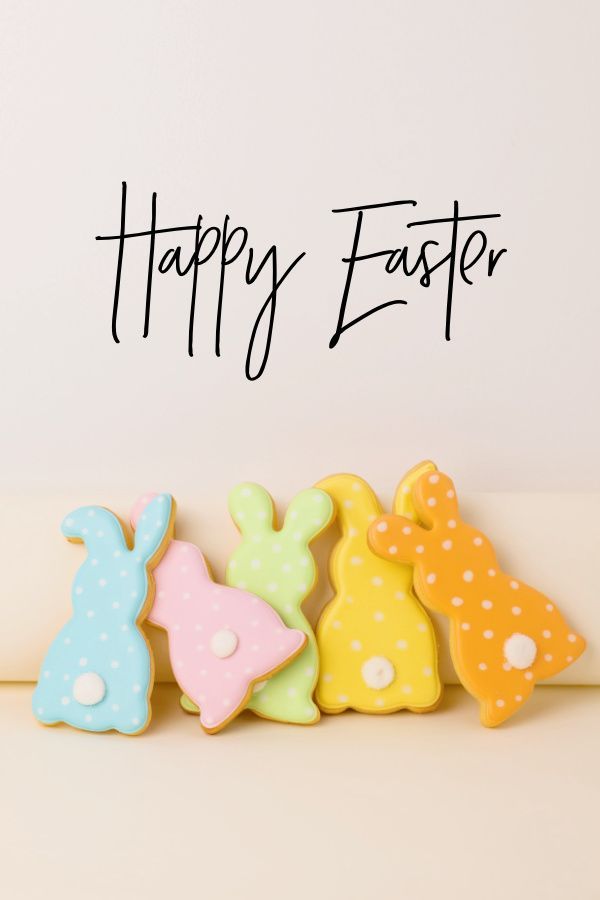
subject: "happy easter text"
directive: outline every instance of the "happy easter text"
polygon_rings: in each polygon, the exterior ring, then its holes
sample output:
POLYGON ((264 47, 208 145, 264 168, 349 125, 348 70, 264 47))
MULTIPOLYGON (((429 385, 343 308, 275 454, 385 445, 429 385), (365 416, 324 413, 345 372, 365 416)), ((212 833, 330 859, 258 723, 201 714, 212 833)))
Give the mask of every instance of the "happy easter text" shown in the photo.
MULTIPOLYGON (((156 272, 165 276, 173 270, 179 278, 191 278, 187 335, 187 354, 194 356, 194 328, 199 270, 210 262, 219 267, 219 285, 217 299, 214 344, 215 356, 221 356, 222 317, 227 269, 233 265, 243 268, 245 285, 264 284, 265 299, 259 309, 250 335, 245 364, 245 376, 251 382, 263 376, 268 361, 274 329, 276 309, 287 279, 306 255, 306 250, 283 260, 275 243, 263 253, 251 246, 249 230, 241 225, 232 226, 230 215, 225 215, 222 224, 205 226, 203 214, 198 215, 195 224, 166 227, 158 226, 156 193, 152 194, 147 225, 138 231, 127 230, 127 183, 122 182, 119 233, 95 236, 98 241, 117 242, 116 276, 112 307, 112 338, 119 344, 118 325, 122 275, 126 244, 134 239, 146 241, 148 262, 143 311, 143 337, 147 339, 150 330, 153 278, 156 272), (158 235, 178 235, 192 232, 187 250, 173 238, 172 244, 155 264, 156 239, 158 235)), ((477 265, 479 273, 491 278, 506 247, 497 250, 490 247, 486 232, 474 224, 501 217, 499 213, 461 215, 458 201, 454 201, 451 214, 443 217, 421 219, 405 216, 398 226, 408 229, 439 228, 444 242, 429 238, 412 248, 406 243, 367 251, 363 228, 383 208, 398 207, 398 213, 411 211, 418 203, 413 200, 397 200, 383 203, 368 203, 332 209, 333 214, 353 217, 354 229, 350 252, 340 260, 346 268, 341 299, 336 303, 337 323, 332 311, 329 347, 333 349, 347 330, 388 307, 407 305, 407 300, 396 298, 387 300, 352 318, 347 312, 353 278, 358 266, 372 260, 380 260, 385 272, 391 276, 417 279, 422 288, 430 288, 432 274, 445 269, 445 340, 450 341, 453 302, 457 276, 470 287, 474 282, 467 274, 477 265)))

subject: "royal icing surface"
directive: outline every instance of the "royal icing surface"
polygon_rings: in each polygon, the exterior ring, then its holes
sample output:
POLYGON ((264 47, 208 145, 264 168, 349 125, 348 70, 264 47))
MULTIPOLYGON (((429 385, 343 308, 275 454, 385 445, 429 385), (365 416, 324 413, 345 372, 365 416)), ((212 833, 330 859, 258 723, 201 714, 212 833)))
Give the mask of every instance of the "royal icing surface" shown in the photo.
POLYGON ((414 484, 413 501, 423 528, 404 516, 383 516, 369 527, 369 541, 374 551, 386 559, 415 565, 415 588, 419 597, 427 606, 448 616, 451 623, 450 647, 455 668, 462 683, 479 702, 482 724, 489 726, 498 725, 521 708, 531 693, 536 682, 558 673, 579 657, 585 648, 585 640, 569 628, 552 601, 532 588, 502 571, 489 541, 481 532, 461 521, 454 485, 448 476, 435 472, 422 475, 414 484))
MULTIPOLYGON (((368 526, 383 512, 378 499, 367 483, 358 476, 343 474, 329 477, 318 484, 334 499, 341 536, 330 559, 330 578, 335 591, 335 598, 325 607, 317 626, 317 639, 321 662, 316 698, 321 709, 334 714, 350 708, 366 713, 389 713, 405 708, 420 711, 432 709, 438 703, 442 688, 438 673, 436 640, 431 620, 412 592, 412 565, 399 566, 385 561, 373 553, 367 542, 368 526)), ((422 471, 435 471, 434 463, 424 463, 407 474, 397 491, 393 509, 415 519, 410 494, 411 484, 422 471)))
MULTIPOLYGON (((307 640, 303 631, 287 627, 270 605, 252 593, 218 584, 212 580, 202 553, 194 544, 173 539, 155 571, 156 595, 147 621, 167 629, 171 664, 177 681, 187 698, 187 708, 193 711, 200 709, 200 724, 209 733, 220 731, 246 707, 254 685, 268 679, 300 653, 307 640)), ((149 498, 146 494, 132 510, 132 524, 137 527, 149 498)))
POLYGON ((172 532, 174 504, 170 495, 163 494, 155 497, 147 509, 144 522, 137 535, 133 549, 129 549, 119 519, 107 510, 96 506, 79 508, 62 522, 62 533, 71 541, 85 543, 89 555, 76 573, 72 590, 73 615, 55 638, 45 657, 32 703, 35 716, 44 724, 64 722, 81 729, 97 732, 113 730, 128 734, 139 733, 147 727, 151 716, 149 698, 152 687, 153 668, 149 647, 137 624, 144 618, 151 597, 149 571, 156 565, 172 532))
POLYGON ((314 633, 301 608, 303 602, 312 590, 316 580, 316 566, 308 545, 329 523, 333 514, 333 506, 328 494, 318 489, 312 488, 300 492, 289 505, 282 528, 276 531, 274 508, 270 495, 258 484, 246 483, 236 487, 229 496, 229 510, 242 535, 242 540, 230 559, 226 577, 228 584, 251 591, 261 597, 276 610, 287 626, 302 630, 307 639, 306 648, 293 662, 254 693, 248 705, 256 714, 279 721, 311 725, 319 719, 319 710, 312 699, 318 675, 318 654, 314 633))

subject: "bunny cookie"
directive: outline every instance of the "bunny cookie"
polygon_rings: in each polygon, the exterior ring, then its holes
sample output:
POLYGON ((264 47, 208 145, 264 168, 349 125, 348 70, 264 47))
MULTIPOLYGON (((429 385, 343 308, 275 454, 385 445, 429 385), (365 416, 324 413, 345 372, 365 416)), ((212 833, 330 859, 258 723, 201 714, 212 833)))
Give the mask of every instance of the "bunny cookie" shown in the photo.
POLYGON ((429 607, 448 616, 451 622, 450 649, 457 673, 464 686, 479 701, 482 724, 492 727, 498 725, 517 711, 529 697, 536 682, 556 674, 578 658, 586 647, 584 639, 569 629, 553 602, 537 591, 501 571, 492 546, 486 537, 460 519, 454 485, 448 476, 435 472, 421 475, 413 487, 413 503, 423 527, 402 516, 383 516, 370 526, 368 536, 372 549, 385 559, 415 565, 414 584, 418 597, 429 607))
MULTIPOLYGON (((312 589, 316 580, 316 566, 308 545, 330 522, 333 512, 332 502, 325 492, 313 488, 303 491, 296 496, 288 508, 282 528, 276 531, 273 502, 265 489, 256 484, 244 483, 234 488, 229 497, 230 512, 242 535, 242 540, 230 559, 226 577, 227 583, 243 590, 248 589, 268 602, 277 612, 287 626, 301 630, 307 636, 307 645, 301 654, 286 668, 255 691, 247 707, 260 716, 279 721, 301 724, 312 724, 319 720, 320 713, 312 698, 318 675, 318 652, 313 632, 300 607, 312 589)), ((182 698, 182 705, 189 711, 195 710, 186 698, 182 698)))
POLYGON ((97 506, 81 507, 64 519, 62 533, 72 542, 85 542, 89 555, 75 576, 72 593, 73 615, 55 638, 46 655, 32 702, 34 714, 44 725, 64 722, 81 729, 97 732, 114 730, 127 734, 139 734, 148 726, 151 716, 149 698, 153 683, 153 662, 148 644, 138 626, 145 616, 153 594, 151 571, 158 563, 172 533, 175 504, 170 494, 160 494, 146 508, 143 525, 136 536, 133 549, 129 549, 119 519, 108 510, 97 506))
MULTIPOLYGON (((308 640, 303 631, 287 628, 273 609, 258 597, 245 591, 217 584, 212 580, 202 553, 194 544, 173 539, 155 571, 156 593, 154 603, 148 615, 148 621, 168 631, 170 657, 176 680, 196 709, 200 707, 200 723, 207 733, 219 732, 245 708, 253 690, 298 655, 308 640)), ((135 529, 152 498, 147 494, 135 505, 131 515, 132 524, 135 529)))
MULTIPOLYGON (((405 708, 418 712, 433 710, 439 701, 442 688, 438 673, 436 639, 431 621, 412 592, 412 567, 385 562, 372 552, 367 542, 368 525, 383 513, 378 499, 367 483, 354 475, 342 474, 328 477, 316 485, 328 493, 335 502, 341 535, 330 560, 330 578, 336 592, 334 598, 325 608, 318 623, 316 634, 320 657, 320 672, 316 695, 318 705, 324 712, 337 713, 349 708, 365 713, 390 713, 405 708)), ((416 516, 410 496, 411 485, 421 473, 435 471, 434 463, 426 462, 412 469, 398 486, 393 509, 414 520, 416 516)))

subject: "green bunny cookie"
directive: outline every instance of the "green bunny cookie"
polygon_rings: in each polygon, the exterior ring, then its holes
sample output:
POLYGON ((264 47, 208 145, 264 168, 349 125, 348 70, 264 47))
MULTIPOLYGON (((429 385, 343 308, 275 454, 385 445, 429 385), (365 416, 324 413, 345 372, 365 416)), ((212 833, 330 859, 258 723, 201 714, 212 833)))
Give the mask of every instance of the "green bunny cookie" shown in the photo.
MULTIPOLYGON (((316 581, 317 569, 308 544, 332 521, 333 504, 327 493, 315 488, 304 490, 295 497, 288 508, 282 528, 277 531, 273 502, 266 490, 257 484, 243 483, 234 488, 229 496, 229 510, 243 538, 230 559, 226 574, 226 584, 255 593, 272 606, 288 627, 300 629, 308 636, 307 646, 295 660, 266 682, 256 685, 247 707, 258 715, 278 721, 301 724, 313 724, 319 720, 320 712, 312 698, 318 678, 318 651, 314 633, 301 608, 303 602, 312 590, 316 581)), ((197 707, 184 695, 180 701, 187 712, 197 712, 197 707)))

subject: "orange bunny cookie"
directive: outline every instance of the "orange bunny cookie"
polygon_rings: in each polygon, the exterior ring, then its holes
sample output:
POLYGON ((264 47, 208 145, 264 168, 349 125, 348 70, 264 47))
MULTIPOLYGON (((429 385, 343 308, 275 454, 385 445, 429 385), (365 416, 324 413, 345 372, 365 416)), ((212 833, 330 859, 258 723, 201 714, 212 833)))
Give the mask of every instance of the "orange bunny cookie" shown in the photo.
POLYGON ((516 712, 532 692, 535 683, 558 673, 579 657, 585 648, 585 640, 570 630, 555 606, 544 595, 501 571, 492 546, 486 537, 460 519, 454 485, 448 476, 436 472, 423 474, 413 486, 413 502, 423 528, 405 517, 390 515, 381 517, 369 527, 369 542, 373 550, 385 559, 414 565, 414 588, 425 606, 449 616, 451 623, 450 648, 457 674, 464 686, 480 703, 481 722, 488 727, 496 726, 516 712))

